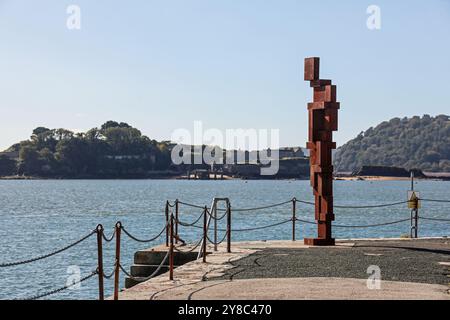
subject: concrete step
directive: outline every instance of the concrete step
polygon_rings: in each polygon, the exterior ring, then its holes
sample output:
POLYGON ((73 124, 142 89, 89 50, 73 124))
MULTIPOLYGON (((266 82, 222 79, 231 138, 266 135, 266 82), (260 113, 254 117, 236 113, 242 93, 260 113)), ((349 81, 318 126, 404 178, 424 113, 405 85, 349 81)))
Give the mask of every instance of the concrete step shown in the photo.
MULTIPOLYGON (((167 252, 167 251, 142 250, 141 250, 135 253, 134 258, 134 263, 137 265, 159 265, 163 260, 167 252)), ((174 265, 182 265, 189 262, 193 261, 197 259, 198 252, 180 252, 174 251, 174 265)))
MULTIPOLYGON (((157 270, 156 269, 160 266, 158 265, 149 265, 135 264, 131 266, 130 270, 130 274, 134 277, 147 277, 157 270)), ((163 265, 160 269, 160 271, 155 275, 158 275, 166 272, 170 270, 168 265, 163 265)), ((178 266, 174 266, 175 269, 178 266)))
POLYGON ((125 278, 125 288, 128 289, 135 286, 136 285, 140 283, 145 281, 145 277, 137 278, 131 278, 127 276, 125 278))
MULTIPOLYGON (((158 267, 159 266, 153 265, 132 265, 130 274, 131 274, 132 278, 127 276, 125 278, 125 288, 127 289, 132 287, 142 282, 144 282, 148 280, 147 278, 155 272, 158 267)), ((169 267, 170 266, 166 265, 161 267, 159 271, 154 275, 155 277, 169 271, 169 267)), ((174 266, 175 269, 178 266, 174 266)))
MULTIPOLYGON (((133 277, 125 277, 125 288, 130 288, 148 279, 145 279, 152 274, 156 270, 167 254, 167 250, 165 246, 159 246, 154 248, 136 251, 134 255, 134 263, 130 269, 130 275, 133 277)), ((174 251, 174 268, 197 259, 198 252, 184 252, 174 251)), ((167 260, 155 276, 169 271, 168 261, 167 260)))
MULTIPOLYGON (((125 276, 125 288, 127 289, 132 287, 140 283, 148 280, 147 278, 155 272, 159 265, 136 265, 136 264, 131 266, 130 271, 131 277, 125 276)), ((169 265, 165 265, 160 268, 160 270, 153 276, 157 276, 161 274, 165 273, 169 271, 169 265)), ((173 267, 176 268, 176 266, 173 267)))

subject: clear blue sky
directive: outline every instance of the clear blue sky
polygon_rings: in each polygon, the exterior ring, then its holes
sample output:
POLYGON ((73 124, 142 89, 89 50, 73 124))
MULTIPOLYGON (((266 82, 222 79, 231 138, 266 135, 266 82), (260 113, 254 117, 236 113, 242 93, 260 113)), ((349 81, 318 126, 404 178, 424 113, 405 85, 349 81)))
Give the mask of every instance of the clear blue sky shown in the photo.
POLYGON ((20 140, 28 138, 33 128, 39 126, 84 130, 100 125, 107 120, 125 121, 140 129, 151 138, 168 139, 176 128, 192 129, 194 120, 203 120, 205 128, 280 128, 281 145, 304 145, 307 138, 307 117, 306 104, 311 98, 311 90, 302 73, 304 56, 318 56, 322 57, 322 78, 331 78, 338 86, 338 97, 341 102, 340 129, 335 138, 340 145, 367 128, 387 119, 413 115, 450 113, 450 0, 410 1, 380 1, 209 0, 130 1, 46 0, 0 0, 0 150, 20 140), (80 5, 82 15, 82 30, 70 32, 66 27, 66 7, 71 4, 80 5), (372 3, 381 7, 382 27, 380 31, 371 31, 366 28, 367 8, 372 3))

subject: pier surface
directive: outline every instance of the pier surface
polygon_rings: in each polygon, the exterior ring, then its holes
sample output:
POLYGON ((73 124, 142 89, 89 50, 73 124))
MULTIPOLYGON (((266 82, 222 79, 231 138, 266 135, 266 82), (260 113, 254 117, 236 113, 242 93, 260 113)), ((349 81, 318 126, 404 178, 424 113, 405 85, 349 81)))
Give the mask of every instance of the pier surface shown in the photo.
MULTIPOLYGON (((333 247, 310 247, 303 245, 303 241, 257 241, 232 243, 232 253, 226 253, 225 246, 219 246, 217 253, 208 248, 207 263, 203 263, 201 259, 184 264, 175 269, 174 280, 170 281, 167 272, 121 292, 120 299, 167 299, 212 299, 217 300, 240 299, 246 300, 259 299, 336 299, 450 299, 450 240, 446 238, 420 239, 341 240, 333 247), (381 273, 381 282, 380 289, 369 289, 367 284, 369 276, 368 271, 369 266, 379 266, 381 273)), ((163 245, 152 250, 167 250, 163 245)), ((187 250, 188 246, 181 249, 187 250)))

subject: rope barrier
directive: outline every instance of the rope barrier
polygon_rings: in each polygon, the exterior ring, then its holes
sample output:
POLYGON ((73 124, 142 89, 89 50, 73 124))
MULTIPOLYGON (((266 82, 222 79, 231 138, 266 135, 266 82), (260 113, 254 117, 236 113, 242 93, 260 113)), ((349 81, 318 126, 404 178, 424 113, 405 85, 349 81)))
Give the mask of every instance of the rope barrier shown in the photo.
POLYGON ((176 203, 172 204, 171 205, 169 201, 167 201, 167 205, 172 208, 176 206, 176 203))
POLYGON ((174 250, 180 252, 185 253, 192 252, 198 248, 202 242, 203 239, 201 237, 200 240, 196 243, 194 247, 188 250, 181 250, 175 246, 174 245, 174 250))
POLYGON ((116 264, 114 264, 114 267, 111 273, 109 274, 107 274, 103 273, 103 276, 104 278, 109 280, 110 279, 114 276, 116 269, 115 271, 116 267, 116 264))
POLYGON ((104 234, 103 232, 102 235, 103 240, 105 240, 105 242, 111 242, 115 237, 116 233, 115 228, 110 238, 107 238, 104 234))
POLYGON ((295 218, 296 221, 303 222, 303 223, 316 225, 318 223, 316 222, 304 220, 297 218, 295 218))
POLYGON ((26 260, 20 261, 15 262, 3 263, 0 264, 0 268, 4 267, 8 267, 26 264, 30 263, 44 259, 51 257, 67 250, 77 245, 91 237, 91 236, 97 232, 98 231, 94 230, 89 233, 89 234, 65 247, 62 248, 54 251, 50 253, 37 257, 26 260))
MULTIPOLYGON (((292 200, 288 200, 290 201, 286 201, 279 203, 273 204, 265 206, 250 208, 233 208, 233 212, 237 212, 254 211, 267 209, 284 205, 290 203, 292 203, 292 200)), ((204 209, 206 207, 193 204, 180 201, 177 203, 191 207, 200 209, 204 209)), ((216 209, 219 211, 225 211, 228 209, 218 208, 216 209)), ((210 210, 210 208, 207 209, 210 210)))
POLYGON ((192 226, 198 223, 203 216, 203 212, 194 222, 190 223, 183 222, 178 219, 175 219, 175 223, 176 222, 183 226, 187 227, 192 226))
MULTIPOLYGON (((233 212, 242 212, 255 211, 267 209, 276 207, 291 203, 294 201, 300 203, 311 205, 315 205, 315 202, 306 201, 293 198, 293 199, 279 203, 259 207, 249 208, 233 208, 233 212)), ((409 202, 409 200, 405 200, 407 201, 402 201, 390 203, 371 205, 352 206, 348 205, 334 205, 335 208, 362 209, 367 208, 380 208, 399 205, 404 204, 409 202)), ((179 201, 177 203, 199 209, 204 209, 204 206, 197 205, 185 202, 179 201)), ((450 202, 450 201, 443 200, 419 199, 425 201, 446 202, 450 202)), ((226 211, 226 209, 218 208, 217 211, 226 211)))
POLYGON ((201 206, 197 205, 184 202, 180 201, 177 202, 180 204, 185 205, 191 207, 200 209, 204 209, 204 206, 201 206))
POLYGON ((249 208, 241 209, 237 208, 233 208, 233 211, 236 212, 254 211, 262 210, 267 209, 284 205, 290 203, 292 203, 293 200, 288 200, 290 201, 285 201, 283 202, 270 205, 262 206, 261 207, 249 208))
POLYGON ((217 218, 212 215, 213 214, 208 211, 207 212, 210 217, 215 220, 218 221, 222 220, 225 216, 226 218, 227 213, 225 209, 224 211, 226 212, 221 216, 219 217, 221 218, 217 218))
POLYGON ((166 225, 161 231, 158 235, 150 239, 145 240, 141 239, 138 238, 134 236, 125 229, 125 227, 121 226, 122 231, 129 237, 133 240, 138 242, 145 243, 151 242, 156 240, 157 239, 163 234, 166 229, 168 225, 166 225))
POLYGON ((434 218, 420 217, 420 219, 424 220, 437 221, 450 222, 450 219, 438 218, 434 218))
POLYGON ((203 229, 203 226, 195 225, 197 224, 192 224, 184 223, 183 221, 177 220, 180 225, 180 226, 187 227, 191 227, 199 229, 203 229))
MULTIPOLYGON (((333 227, 342 228, 365 228, 382 226, 395 224, 407 221, 410 221, 410 218, 406 218, 408 219, 397 220, 395 221, 382 223, 369 225, 339 225, 333 224, 333 227)), ((317 223, 318 222, 314 222, 300 219, 296 218, 296 221, 299 221, 305 223, 312 224, 316 225, 317 223)))
POLYGON ((305 200, 292 199, 296 201, 295 202, 306 204, 311 205, 315 205, 315 204, 314 202, 304 201, 305 200))
MULTIPOLYGON (((398 202, 383 204, 373 205, 353 206, 338 205, 334 205, 335 208, 345 208, 354 209, 371 208, 386 207, 393 206, 401 204, 404 204, 409 202, 409 200, 407 200, 405 201, 398 202)), ((313 202, 305 201, 303 200, 293 199, 294 201, 305 204, 311 205, 315 205, 315 203, 313 202)))
MULTIPOLYGON (((253 231, 255 230, 266 229, 272 227, 281 225, 286 223, 292 221, 292 219, 288 219, 288 220, 273 224, 265 226, 252 228, 240 229, 233 229, 230 231, 235 232, 253 231)), ((199 229, 203 229, 203 226, 193 225, 189 226, 192 227, 194 227, 199 229)), ((226 232, 227 230, 222 228, 218 228, 217 231, 219 231, 226 232)), ((184 226, 183 222, 179 221, 180 224, 184 226)))
MULTIPOLYGON (((342 228, 366 228, 382 226, 395 224, 407 221, 410 221, 410 217, 406 219, 396 220, 396 221, 367 225, 339 225, 333 224, 333 227, 342 228)), ((266 229, 272 227, 281 225, 292 221, 292 219, 284 221, 266 226, 260 227, 240 229, 233 229, 230 231, 237 232, 253 231, 255 230, 266 229)), ((421 217, 421 219, 428 220, 439 221, 450 222, 450 219, 446 219, 430 218, 421 217)), ((309 221, 297 218, 295 220, 303 223, 316 225, 318 222, 309 221)), ((200 229, 204 227, 196 225, 189 225, 190 227, 194 227, 200 229)), ((228 231, 225 229, 217 228, 218 231, 228 231)), ((182 223, 184 222, 179 221, 180 225, 188 226, 182 223)), ((214 244, 211 240, 210 242, 214 244)))
POLYGON ((446 200, 432 199, 417 199, 421 201, 432 202, 448 203, 450 203, 450 200, 446 200))
POLYGON ((67 289, 83 282, 89 279, 98 274, 98 270, 95 270, 88 275, 80 279, 80 280, 69 285, 66 285, 60 288, 41 294, 36 295, 25 299, 23 300, 35 300, 50 296, 63 291, 67 289))
MULTIPOLYGON (((277 226, 285 224, 292 221, 292 219, 288 219, 288 220, 281 222, 265 226, 259 227, 250 228, 242 229, 233 229, 230 231, 234 232, 238 232, 253 231, 257 230, 266 229, 268 228, 277 226)), ((221 231, 225 231, 227 230, 219 229, 217 230, 221 231)))
POLYGON ((410 201, 408 200, 406 201, 404 201, 392 203, 383 204, 373 205, 355 206, 348 206, 338 205, 334 205, 335 208, 344 208, 355 209, 374 208, 379 208, 393 206, 407 203, 410 201))
POLYGON ((133 278, 129 272, 120 264, 119 267, 123 273, 127 276, 131 278, 133 278))
POLYGON ((408 218, 406 219, 398 220, 396 221, 383 223, 368 225, 337 225, 333 224, 333 227, 342 228, 366 228, 382 226, 397 224, 403 222, 409 221, 412 219, 408 218))
POLYGON ((207 240, 213 245, 219 245, 225 241, 227 237, 228 233, 229 232, 226 232, 222 239, 223 240, 221 240, 218 242, 217 243, 211 240, 207 234, 206 236, 207 240))

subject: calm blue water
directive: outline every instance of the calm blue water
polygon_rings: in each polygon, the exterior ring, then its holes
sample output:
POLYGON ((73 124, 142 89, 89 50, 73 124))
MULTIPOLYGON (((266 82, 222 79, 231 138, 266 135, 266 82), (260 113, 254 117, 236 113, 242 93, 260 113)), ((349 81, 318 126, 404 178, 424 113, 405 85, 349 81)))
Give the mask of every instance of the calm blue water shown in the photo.
MULTIPOLYGON (((295 197, 313 202, 309 181, 199 181, 153 180, 90 181, 76 180, 72 181, 0 181, 0 263, 25 259, 60 248, 90 232, 98 223, 102 223, 109 235, 116 221, 120 220, 128 230, 142 238, 149 238, 158 233, 164 226, 164 204, 167 199, 173 200, 177 198, 184 201, 209 206, 213 197, 230 197, 233 208, 247 208, 285 201, 295 197)), ((96 240, 94 236, 82 244, 54 257, 30 264, 0 269, 0 299, 26 298, 36 294, 64 286, 68 276, 68 266, 78 266, 83 277, 96 268, 96 240)), ((356 205, 386 203, 406 200, 409 181, 335 181, 335 205, 356 205)), ((393 207, 374 209, 336 209, 336 224, 363 225, 398 220, 409 217, 409 210, 404 204, 393 207)), ((282 207, 256 212, 233 212, 233 228, 262 226, 291 218, 291 204, 282 207)), ((396 237, 409 233, 409 221, 401 224, 369 229, 334 229, 335 238, 396 237)), ((242 233, 233 233, 234 240, 291 239, 291 224, 286 224, 272 229, 242 233)), ((418 181, 415 186, 423 198, 450 199, 450 182, 428 181, 418 181)), ((51 299, 97 299, 97 279, 93 277, 76 290, 67 290, 51 297, 51 299)), ((450 223, 428 222, 421 219, 419 236, 448 236, 450 232, 450 223)), ((442 203, 424 203, 419 214, 429 217, 450 218, 450 205, 442 203)), ((146 244, 134 243, 123 234, 122 257, 123 264, 129 269, 134 251, 145 248, 146 244)), ((297 214, 299 218, 312 221, 314 216, 312 206, 297 204, 297 214)), ((297 223, 297 239, 316 235, 314 226, 297 223)), ((105 247, 105 272, 109 274, 114 260, 114 243, 105 247)), ((197 209, 181 207, 181 219, 188 222, 194 220, 201 212, 197 209)), ((185 240, 197 240, 200 236, 201 230, 182 228, 179 233, 185 240)), ((112 293, 112 280, 105 283, 107 296, 112 293)), ((156 243, 162 243, 163 237, 156 243)))

